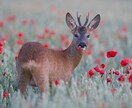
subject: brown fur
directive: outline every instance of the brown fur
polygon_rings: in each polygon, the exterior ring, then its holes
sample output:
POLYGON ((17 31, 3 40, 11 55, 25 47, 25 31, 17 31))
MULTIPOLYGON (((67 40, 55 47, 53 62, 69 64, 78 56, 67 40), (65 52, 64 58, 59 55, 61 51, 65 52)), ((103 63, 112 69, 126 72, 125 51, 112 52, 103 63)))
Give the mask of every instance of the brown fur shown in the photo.
POLYGON ((55 80, 71 81, 70 80, 70 79, 76 66, 78 65, 81 59, 82 55, 82 51, 80 51, 73 45, 69 46, 66 50, 62 51, 58 51, 44 48, 40 43, 34 42, 28 42, 21 48, 20 53, 18 57, 18 60, 16 64, 17 72, 17 77, 18 87, 23 95, 27 85, 29 84, 33 85, 37 85, 41 91, 42 92, 44 92, 49 84, 49 82, 51 83, 55 80))

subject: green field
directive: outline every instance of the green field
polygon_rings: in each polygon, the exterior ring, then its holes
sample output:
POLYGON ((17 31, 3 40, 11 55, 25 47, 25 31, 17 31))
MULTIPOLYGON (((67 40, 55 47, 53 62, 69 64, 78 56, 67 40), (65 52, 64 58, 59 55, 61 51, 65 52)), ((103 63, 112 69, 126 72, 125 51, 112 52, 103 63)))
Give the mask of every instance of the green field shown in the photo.
POLYGON ((131 15, 132 7, 132 0, 110 0, 112 1, 104 0, 78 0, 74 1, 68 0, 6 0, 0 0, 0 108, 132 108, 132 49, 132 13, 131 15), (70 12, 76 20, 76 14, 77 12, 82 15, 82 22, 85 21, 85 17, 89 11, 91 20, 96 14, 101 14, 101 22, 99 26, 92 34, 89 40, 89 44, 87 49, 84 53, 83 57, 79 65, 74 71, 70 88, 68 84, 61 81, 53 84, 52 95, 50 89, 45 93, 44 100, 40 100, 40 92, 38 88, 33 88, 29 85, 27 89, 24 98, 22 98, 16 85, 15 80, 16 80, 15 75, 16 70, 15 68, 15 64, 20 49, 23 44, 30 41, 37 41, 41 43, 46 47, 54 49, 64 49, 68 47, 73 37, 69 29, 66 24, 65 19, 66 12, 70 12), (98 71, 97 67, 102 71, 96 72, 98 71), (92 69, 92 73, 90 73, 92 69))

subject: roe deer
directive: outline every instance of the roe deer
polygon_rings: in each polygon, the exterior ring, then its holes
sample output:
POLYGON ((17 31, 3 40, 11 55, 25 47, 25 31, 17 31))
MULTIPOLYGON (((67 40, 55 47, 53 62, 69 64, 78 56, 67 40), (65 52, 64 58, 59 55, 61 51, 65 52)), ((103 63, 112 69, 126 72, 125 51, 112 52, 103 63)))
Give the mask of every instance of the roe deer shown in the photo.
POLYGON ((37 42, 28 42, 23 45, 18 56, 18 59, 16 63, 17 76, 16 77, 17 79, 18 89, 20 89, 20 93, 23 95, 26 88, 28 84, 32 86, 34 85, 38 87, 41 93, 43 93, 47 90, 46 89, 53 81, 58 80, 62 80, 65 82, 69 82, 72 75, 75 68, 76 68, 80 61, 82 57, 83 51, 87 46, 88 44, 88 40, 91 32, 95 29, 96 29, 99 24, 100 20, 100 16, 99 14, 94 17, 90 22, 91 23, 87 24, 89 19, 89 13, 87 16, 84 25, 81 24, 80 17, 82 17, 77 15, 77 19, 79 24, 77 25, 74 19, 69 12, 66 15, 66 23, 70 29, 73 35, 73 39, 70 46, 66 49, 62 51, 57 51, 52 49, 44 48, 43 45, 37 42))

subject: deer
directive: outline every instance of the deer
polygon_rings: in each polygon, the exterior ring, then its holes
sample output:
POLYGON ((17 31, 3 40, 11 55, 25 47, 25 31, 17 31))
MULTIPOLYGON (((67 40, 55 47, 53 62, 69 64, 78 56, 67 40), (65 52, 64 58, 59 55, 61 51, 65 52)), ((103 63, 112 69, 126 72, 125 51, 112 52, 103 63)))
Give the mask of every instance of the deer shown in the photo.
POLYGON ((77 17, 78 25, 75 20, 69 12, 67 12, 66 15, 66 23, 70 30, 73 36, 73 38, 71 44, 66 49, 62 50, 56 50, 48 48, 44 48, 42 44, 38 42, 28 42, 24 44, 20 50, 19 55, 18 53, 18 58, 16 62, 16 76, 17 86, 20 91, 21 94, 24 95, 24 93, 28 85, 38 87, 40 91, 40 93, 45 93, 50 84, 51 84, 56 80, 62 80, 65 82, 70 82, 70 80, 73 74, 75 68, 77 67, 81 60, 83 54, 83 50, 85 50, 86 49, 88 45, 88 41, 91 34, 93 30, 95 30, 98 26, 100 22, 100 14, 98 14, 89 22, 89 13, 87 14, 86 19, 86 20, 82 26, 82 24, 80 18, 81 18, 81 14, 80 17, 77 13, 77 17))

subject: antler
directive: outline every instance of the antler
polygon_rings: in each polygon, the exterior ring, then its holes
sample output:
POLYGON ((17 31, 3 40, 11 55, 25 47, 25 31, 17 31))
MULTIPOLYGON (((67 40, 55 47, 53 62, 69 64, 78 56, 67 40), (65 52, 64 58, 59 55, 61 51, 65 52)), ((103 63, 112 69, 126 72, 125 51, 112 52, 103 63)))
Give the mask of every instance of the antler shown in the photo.
POLYGON ((81 15, 79 17, 78 15, 78 11, 77 13, 77 19, 80 27, 81 26, 82 26, 80 19, 81 15))
POLYGON ((87 17, 86 15, 86 20, 83 26, 86 26, 88 22, 89 18, 89 11, 87 17))

